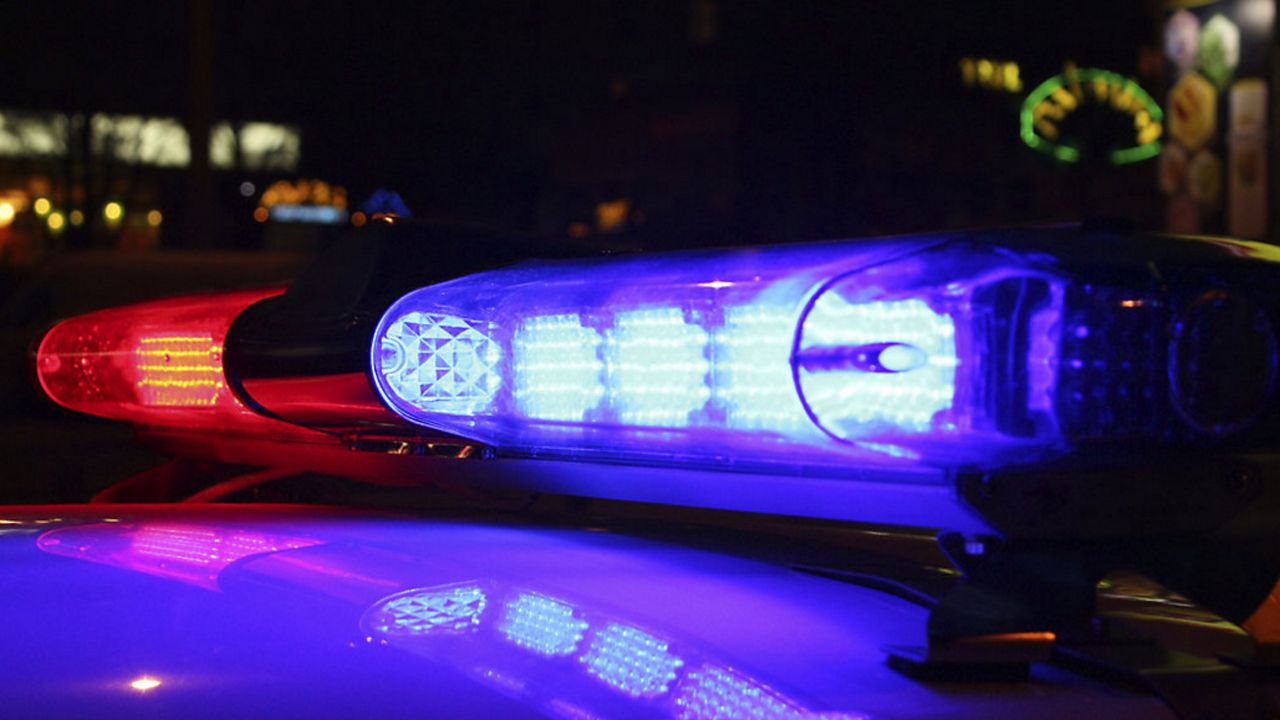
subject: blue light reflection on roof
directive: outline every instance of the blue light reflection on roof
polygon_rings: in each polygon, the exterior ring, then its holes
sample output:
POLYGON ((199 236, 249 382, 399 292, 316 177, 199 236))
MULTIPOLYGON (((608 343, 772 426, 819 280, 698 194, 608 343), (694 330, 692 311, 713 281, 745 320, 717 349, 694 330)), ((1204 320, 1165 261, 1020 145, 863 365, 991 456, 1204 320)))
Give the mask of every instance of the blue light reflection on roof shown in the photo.
POLYGON ((669 652, 667 643, 637 628, 617 623, 611 623, 593 635, 587 652, 580 658, 588 673, 617 690, 632 697, 648 697, 661 695, 669 691, 670 685, 676 678, 676 671, 683 665, 683 661, 669 652))
POLYGON ((740 673, 728 668, 713 666, 705 666, 689 671, 679 683, 674 701, 677 717, 684 720, 795 720, 803 712, 802 708, 782 695, 740 673))
POLYGON ((511 642, 532 651, 545 656, 562 656, 574 653, 588 626, 587 622, 575 616, 573 606, 542 595, 527 592, 520 594, 505 604, 497 630, 511 642))
POLYGON ((389 636, 422 636, 436 634, 454 634, 475 629, 479 624, 487 603, 486 593, 475 584, 433 588, 422 588, 400 593, 384 600, 369 610, 363 623, 368 633, 389 636))

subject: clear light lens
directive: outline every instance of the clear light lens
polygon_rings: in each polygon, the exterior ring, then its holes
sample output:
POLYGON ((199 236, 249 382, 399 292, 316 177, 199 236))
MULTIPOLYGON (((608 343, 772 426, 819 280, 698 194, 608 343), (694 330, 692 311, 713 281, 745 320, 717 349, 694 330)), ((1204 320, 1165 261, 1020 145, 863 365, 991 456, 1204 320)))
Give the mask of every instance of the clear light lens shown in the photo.
POLYGON ((501 357, 501 350, 491 337, 492 329, 484 323, 472 322, 451 315, 414 312, 399 318, 383 335, 380 347, 380 368, 390 387, 397 396, 410 404, 437 412, 465 415, 487 406, 491 402, 500 383, 497 365, 501 357))

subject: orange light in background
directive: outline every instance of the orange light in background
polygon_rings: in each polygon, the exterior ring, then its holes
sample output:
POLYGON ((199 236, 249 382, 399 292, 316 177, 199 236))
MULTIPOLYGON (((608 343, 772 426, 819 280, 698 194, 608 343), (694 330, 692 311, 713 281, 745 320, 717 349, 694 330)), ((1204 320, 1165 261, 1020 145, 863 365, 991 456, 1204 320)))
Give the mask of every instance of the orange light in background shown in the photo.
POLYGON ((614 232, 624 228, 631 209, 631 201, 626 198, 620 198, 615 200, 598 203, 595 208, 595 219, 596 229, 601 232, 614 232))
POLYGON ((568 226, 567 231, 570 236, 576 238, 583 238, 588 236, 591 232, 590 226, 588 224, 581 222, 574 222, 568 226))
POLYGON ((84 224, 85 218, 84 213, 80 210, 76 209, 71 211, 68 216, 70 224, 75 227, 79 227, 84 224))
POLYGON ((61 233, 65 229, 66 220, 62 213, 54 211, 48 214, 46 218, 46 223, 50 232, 56 235, 61 233))
POLYGON ((146 220, 148 225, 152 227, 159 227, 163 221, 163 214, 158 210, 153 209, 147 213, 146 220))
POLYGON ((33 210, 37 215, 42 217, 48 214, 52 209, 52 203, 46 198, 42 197, 36 199, 33 204, 33 210))
POLYGON ((269 211, 264 207, 259 207, 254 210, 253 215, 254 220, 260 223, 265 223, 269 217, 269 211))
POLYGON ((350 219, 353 226, 357 227, 361 227, 365 225, 367 220, 366 216, 362 211, 357 211, 352 214, 350 219))
POLYGON ((0 202, 0 227, 5 227, 11 224, 16 214, 16 210, 13 204, 7 201, 0 202))
POLYGON ((347 209, 347 193, 343 186, 329 184, 319 180, 301 179, 293 182, 282 180, 276 182, 263 191, 260 202, 264 207, 286 204, 304 204, 330 206, 339 209, 347 209))
POLYGON ((134 352, 140 399, 143 405, 196 407, 215 405, 224 387, 221 359, 221 345, 208 335, 166 335, 140 338, 134 352))

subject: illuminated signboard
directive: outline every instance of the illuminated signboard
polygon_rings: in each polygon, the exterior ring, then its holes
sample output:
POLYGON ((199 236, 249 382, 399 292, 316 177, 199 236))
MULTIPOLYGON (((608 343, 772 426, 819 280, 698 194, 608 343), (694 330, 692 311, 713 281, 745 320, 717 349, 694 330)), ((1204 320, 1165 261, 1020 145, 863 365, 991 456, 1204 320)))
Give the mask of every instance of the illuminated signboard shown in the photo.
POLYGON ((283 180, 274 183, 263 192, 254 217, 260 221, 269 218, 278 222, 337 224, 345 222, 347 218, 347 195, 345 187, 329 184, 319 180, 302 179, 294 182, 283 180))
POLYGON ((1078 162, 1081 156, 1081 147, 1067 140, 1062 128, 1065 120, 1081 108, 1089 105, 1129 116, 1132 122, 1131 143, 1107 152, 1108 161, 1116 165, 1142 161, 1160 153, 1160 139, 1163 133, 1163 112, 1156 102, 1133 80, 1113 72, 1094 68, 1077 68, 1069 62, 1063 73, 1050 78, 1031 91, 1021 107, 1021 137, 1028 146, 1068 163, 1078 162))

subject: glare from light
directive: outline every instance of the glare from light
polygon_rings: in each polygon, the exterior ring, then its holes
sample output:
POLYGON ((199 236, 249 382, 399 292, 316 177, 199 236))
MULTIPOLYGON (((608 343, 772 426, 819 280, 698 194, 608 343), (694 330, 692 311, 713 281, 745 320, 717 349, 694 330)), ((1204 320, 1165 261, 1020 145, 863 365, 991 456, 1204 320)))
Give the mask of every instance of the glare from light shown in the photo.
POLYGON ((256 191, 256 187, 254 183, 250 181, 244 181, 239 186, 239 192, 244 197, 251 197, 256 191))
POLYGON ((129 685, 132 689, 142 693, 145 693, 158 687, 162 684, 160 680, 149 676, 142 676, 130 682, 129 685))
POLYGON ((0 227, 7 226, 13 221, 16 211, 12 203, 5 201, 0 203, 0 227))
POLYGON ((357 227, 361 227, 365 225, 367 221, 367 218, 364 212, 356 211, 351 215, 350 219, 353 226, 357 227))
POLYGON ((951 407, 955 392, 955 370, 958 363, 953 319, 935 311, 920 299, 880 302, 850 303, 838 293, 826 293, 819 297, 805 323, 805 342, 800 354, 815 359, 811 364, 802 363, 801 373, 806 399, 817 416, 844 427, 869 426, 886 422, 904 430, 926 431, 936 413, 951 407), (868 372, 858 365, 839 362, 830 365, 818 360, 835 348, 853 348, 887 342, 892 353, 877 359, 891 363, 886 372, 868 372))
POLYGON ((67 221, 61 212, 51 212, 46 218, 46 223, 49 230, 56 234, 61 232, 64 228, 67 221))
POLYGON ((161 212, 153 209, 147 213, 146 219, 148 224, 152 227, 159 227, 163 221, 163 216, 161 212))
POLYGON ((85 218, 84 213, 80 210, 76 209, 71 211, 69 214, 69 221, 72 226, 77 227, 83 225, 85 218))
POLYGON ((265 223, 269 217, 269 211, 264 207, 257 207, 253 213, 253 217, 256 222, 265 223))
POLYGON ((123 217, 124 209, 122 204, 115 201, 111 201, 106 204, 103 209, 103 213, 104 217, 107 221, 112 223, 117 222, 123 217))
POLYGON ((46 216, 52 209, 52 205, 49 199, 42 197, 36 199, 33 204, 33 209, 36 214, 40 216, 46 216))

